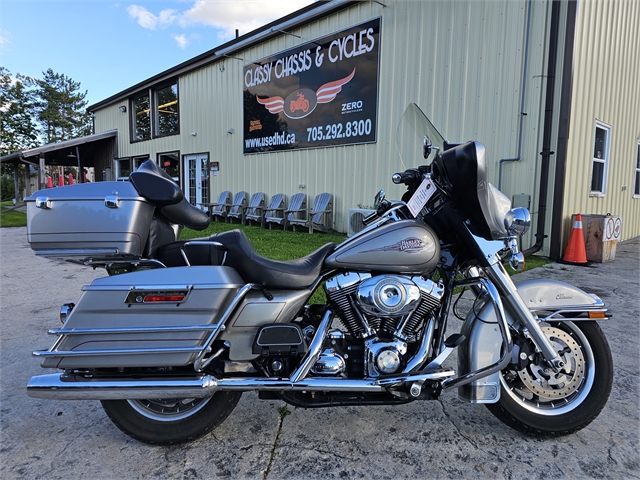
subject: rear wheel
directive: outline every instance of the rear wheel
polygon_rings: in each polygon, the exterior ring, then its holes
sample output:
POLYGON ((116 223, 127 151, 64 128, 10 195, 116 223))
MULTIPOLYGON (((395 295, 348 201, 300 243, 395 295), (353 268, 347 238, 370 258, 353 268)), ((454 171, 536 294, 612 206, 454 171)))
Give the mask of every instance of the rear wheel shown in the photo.
POLYGON ((241 396, 241 392, 222 392, 215 393, 212 397, 202 398, 185 398, 138 400, 105 400, 101 401, 103 408, 115 425, 128 435, 142 442, 153 444, 177 444, 194 440, 210 432, 218 426, 226 419, 236 406, 241 396))
POLYGON ((501 395, 499 403, 487 405, 488 409, 505 424, 521 432, 541 437, 565 435, 583 428, 594 420, 606 404, 612 386, 613 366, 610 348, 602 331, 596 322, 559 322, 541 326, 566 366, 556 373, 548 367, 538 355, 534 355, 534 360, 521 369, 512 364, 500 373, 501 395))

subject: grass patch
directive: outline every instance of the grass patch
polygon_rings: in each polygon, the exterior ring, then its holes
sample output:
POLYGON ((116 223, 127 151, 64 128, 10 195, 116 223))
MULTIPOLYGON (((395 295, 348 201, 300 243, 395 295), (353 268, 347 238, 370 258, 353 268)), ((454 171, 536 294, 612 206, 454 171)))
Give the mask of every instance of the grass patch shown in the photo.
MULTIPOLYGON (((551 258, 533 255, 526 258, 525 263, 525 269, 522 271, 527 271, 536 268, 540 267, 553 262, 551 258)), ((506 267, 507 271, 513 272, 513 274, 521 273, 523 272, 514 272, 510 267, 506 267)))
POLYGON ((0 202, 0 227, 22 227, 27 225, 27 220, 26 213, 20 212, 15 210, 7 211, 6 210, 14 206, 12 201, 0 202))

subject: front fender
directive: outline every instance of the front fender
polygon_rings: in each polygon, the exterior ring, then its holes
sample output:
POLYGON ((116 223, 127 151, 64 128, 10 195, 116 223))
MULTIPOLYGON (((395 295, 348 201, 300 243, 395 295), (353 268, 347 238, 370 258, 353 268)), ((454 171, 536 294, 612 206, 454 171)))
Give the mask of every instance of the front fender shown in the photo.
MULTIPOLYGON (((535 279, 531 280, 515 281, 518 293, 532 311, 544 320, 562 321, 567 320, 576 321, 585 312, 601 312, 603 317, 606 310, 604 303, 597 296, 589 294, 572 285, 555 280, 535 279), (562 313, 568 313, 567 318, 558 314, 562 313)), ((500 360, 502 340, 494 307, 487 295, 481 295, 469 312, 461 329, 461 333, 466 337, 464 342, 458 346, 458 376, 477 371, 500 360)), ((471 403, 496 403, 500 397, 500 386, 499 371, 491 375, 476 380, 468 384, 458 387, 458 396, 471 403)), ((510 311, 506 309, 505 314, 510 325, 515 323, 510 311)))

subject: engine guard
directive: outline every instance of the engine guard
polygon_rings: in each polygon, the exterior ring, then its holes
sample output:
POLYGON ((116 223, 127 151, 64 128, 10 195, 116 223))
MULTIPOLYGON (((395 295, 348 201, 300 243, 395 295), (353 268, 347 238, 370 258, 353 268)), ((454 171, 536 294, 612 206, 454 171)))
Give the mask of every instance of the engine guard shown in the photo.
MULTIPOLYGON (((541 321, 573 321, 605 319, 607 310, 601 299, 595 295, 589 294, 574 286, 560 281, 540 279, 515 282, 519 295, 541 321)), ((501 355, 502 339, 498 326, 498 321, 494 306, 486 294, 478 299, 474 308, 469 312, 460 332, 467 338, 458 348, 458 375, 461 376, 481 369, 498 361, 501 355)), ((458 387, 458 396, 469 403, 496 403, 500 398, 500 381, 499 372, 495 373, 458 387)), ((516 322, 507 308, 505 312, 509 325, 516 322)))

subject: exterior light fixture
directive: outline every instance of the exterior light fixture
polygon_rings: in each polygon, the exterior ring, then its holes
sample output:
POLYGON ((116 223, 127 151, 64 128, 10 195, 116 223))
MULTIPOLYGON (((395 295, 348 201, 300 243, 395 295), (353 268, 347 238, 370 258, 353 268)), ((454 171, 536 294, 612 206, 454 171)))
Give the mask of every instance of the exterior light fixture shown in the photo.
POLYGON ((119 107, 119 109, 121 113, 125 113, 127 109, 128 108, 124 105, 123 105, 119 107))

